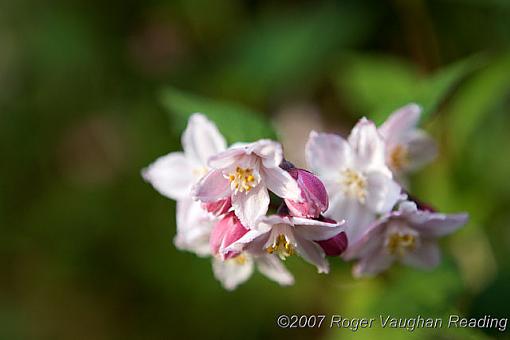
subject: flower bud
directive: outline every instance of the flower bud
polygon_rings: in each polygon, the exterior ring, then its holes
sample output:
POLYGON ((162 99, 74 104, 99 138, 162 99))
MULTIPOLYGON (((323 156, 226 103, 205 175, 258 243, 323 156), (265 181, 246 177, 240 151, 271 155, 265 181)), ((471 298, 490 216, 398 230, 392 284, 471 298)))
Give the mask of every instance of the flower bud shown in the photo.
POLYGON ((327 192, 322 182, 314 175, 308 171, 296 168, 292 168, 287 171, 296 180, 301 191, 302 202, 298 202, 286 199, 285 202, 292 216, 310 218, 318 218, 321 213, 327 210, 329 204, 327 192))
POLYGON ((212 254, 216 255, 219 254, 223 260, 229 259, 238 255, 238 253, 231 251, 224 254, 223 250, 239 239, 249 231, 245 228, 237 217, 234 212, 230 212, 223 217, 219 222, 217 222, 212 231, 209 242, 211 247, 212 254))
POLYGON ((324 251, 327 256, 338 256, 342 254, 348 246, 348 242, 347 237, 345 232, 341 232, 333 237, 327 240, 320 241, 316 241, 321 247, 324 251))
POLYGON ((224 214, 228 212, 231 207, 231 199, 232 198, 228 197, 224 199, 223 199, 213 202, 202 203, 202 208, 210 213, 215 214, 213 215, 219 216, 224 214))

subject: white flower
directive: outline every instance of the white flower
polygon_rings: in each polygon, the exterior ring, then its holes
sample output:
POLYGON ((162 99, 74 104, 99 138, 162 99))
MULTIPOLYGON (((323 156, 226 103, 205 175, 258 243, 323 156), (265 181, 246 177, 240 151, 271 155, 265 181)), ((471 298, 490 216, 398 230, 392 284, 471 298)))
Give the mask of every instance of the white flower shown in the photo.
POLYGON ((177 223, 177 233, 174 239, 174 244, 178 249, 192 252, 203 257, 211 255, 211 250, 209 241, 212 229, 217 222, 218 218, 208 213, 202 208, 201 203, 188 198, 177 201, 176 213, 177 223))
POLYGON ((257 224, 237 241, 232 244, 223 251, 228 252, 246 251, 253 254, 260 255, 265 253, 277 255, 282 259, 297 253, 310 263, 315 265, 320 273, 325 273, 329 272, 329 264, 325 257, 325 253, 321 246, 314 241, 321 241, 330 239, 343 231, 342 223, 333 223, 297 217, 274 215, 261 218, 257 224))
POLYGON ((349 249, 350 257, 359 259, 353 271, 354 276, 369 276, 374 275, 387 269, 396 261, 411 266, 421 268, 432 268, 438 265, 440 258, 440 252, 437 242, 437 238, 452 233, 467 222, 469 216, 465 213, 451 214, 445 214, 419 210, 414 202, 406 201, 399 204, 398 210, 387 214, 373 224, 360 240, 349 249))
POLYGON ((355 243, 378 214, 386 213, 392 209, 399 198, 401 188, 392 178, 392 174, 385 163, 385 146, 373 122, 363 118, 356 124, 347 140, 337 135, 331 134, 311 132, 306 148, 306 156, 309 167, 319 176, 328 191, 330 204, 325 216, 338 220, 346 219, 345 228, 349 244, 355 243))
POLYGON ((292 285, 294 282, 294 278, 287 270, 276 256, 267 254, 259 256, 254 256, 246 252, 244 252, 233 258, 223 261, 218 258, 213 258, 213 271, 216 278, 221 282, 225 289, 229 290, 233 290, 240 284, 248 280, 253 273, 255 266, 263 274, 270 279, 284 286, 292 285))
POLYGON ((417 128, 421 112, 421 108, 415 104, 410 104, 399 109, 390 115, 386 121, 380 126, 378 130, 385 142, 386 146, 386 162, 393 172, 398 175, 410 172, 415 170, 429 162, 435 158, 437 153, 436 145, 429 135, 422 130, 417 128))
POLYGON ((249 228, 256 223, 257 219, 266 214, 270 200, 268 190, 283 198, 301 201, 301 193, 297 183, 287 172, 279 167, 283 159, 281 144, 268 140, 261 140, 248 144, 238 144, 223 152, 210 158, 209 165, 214 169, 201 179, 194 189, 194 197, 205 203, 217 201, 231 196, 231 202, 235 212, 243 224, 249 228))
POLYGON ((173 152, 159 158, 147 168, 143 170, 142 175, 144 179, 152 184, 155 189, 165 196, 175 200, 186 199, 190 197, 191 187, 208 171, 207 162, 210 157, 219 153, 226 149, 226 142, 224 138, 218 130, 215 124, 210 121, 202 114, 196 113, 191 116, 187 126, 181 138, 181 142, 184 152, 173 152))

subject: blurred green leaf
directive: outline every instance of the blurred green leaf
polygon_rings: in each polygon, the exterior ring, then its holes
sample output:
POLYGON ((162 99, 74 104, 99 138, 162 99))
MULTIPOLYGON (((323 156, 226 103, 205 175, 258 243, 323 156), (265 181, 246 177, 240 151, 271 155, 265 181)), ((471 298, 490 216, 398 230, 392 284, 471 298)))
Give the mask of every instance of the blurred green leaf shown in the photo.
POLYGON ((208 99, 195 95, 183 92, 174 88, 166 88, 162 93, 162 102, 165 108, 169 111, 172 122, 172 126, 177 134, 182 133, 189 117, 193 113, 200 112, 206 115, 217 124, 218 128, 230 143, 239 142, 249 142, 264 138, 269 138, 276 139, 276 134, 274 129, 270 123, 268 118, 264 118, 262 114, 257 113, 239 104, 225 102, 208 99))
POLYGON ((336 83, 340 93, 345 91, 348 95, 349 103, 355 111, 366 115, 378 123, 382 122, 392 111, 411 102, 417 103, 423 107, 423 118, 436 110, 438 106, 446 97, 458 82, 476 68, 480 63, 480 58, 476 56, 457 62, 447 66, 428 77, 422 77, 414 66, 402 60, 386 56, 364 56, 355 55, 348 57, 336 79, 336 83))
POLYGON ((322 72, 326 72, 331 64, 334 49, 353 45, 364 38, 366 32, 373 24, 372 16, 362 7, 348 4, 334 5, 328 3, 325 5, 308 7, 276 14, 271 12, 257 25, 240 34, 238 39, 228 47, 226 60, 211 76, 207 75, 209 81, 223 93, 241 93, 253 100, 258 100, 276 91, 285 92, 292 88, 301 90, 313 78, 322 72))

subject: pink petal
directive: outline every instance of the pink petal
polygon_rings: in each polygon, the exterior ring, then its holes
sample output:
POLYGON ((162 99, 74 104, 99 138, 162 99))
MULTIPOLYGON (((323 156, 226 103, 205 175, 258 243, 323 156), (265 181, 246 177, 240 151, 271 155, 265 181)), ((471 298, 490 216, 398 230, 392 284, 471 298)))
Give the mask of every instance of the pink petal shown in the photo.
POLYGON ((383 139, 379 134, 374 123, 362 117, 352 130, 349 136, 348 141, 353 151, 356 155, 356 168, 369 170, 370 169, 378 169, 382 171, 387 168, 385 164, 385 145, 383 139))
POLYGON ((436 242, 431 240, 424 240, 420 246, 413 252, 406 254, 401 260, 404 264, 409 265, 414 267, 430 269, 436 267, 440 262, 440 250, 436 242))
POLYGON ((203 202, 214 202, 226 198, 231 194, 229 181, 224 177, 221 170, 211 170, 194 186, 193 190, 193 194, 194 198, 199 200, 203 202))

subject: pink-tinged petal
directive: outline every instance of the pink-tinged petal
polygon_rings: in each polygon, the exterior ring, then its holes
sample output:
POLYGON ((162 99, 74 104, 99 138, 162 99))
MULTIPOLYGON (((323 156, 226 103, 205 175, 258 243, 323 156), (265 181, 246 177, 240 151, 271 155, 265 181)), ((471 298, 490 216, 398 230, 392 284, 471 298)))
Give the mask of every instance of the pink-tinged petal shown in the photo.
POLYGON ((182 136, 181 142, 186 155, 203 166, 207 165, 208 158, 225 150, 226 148, 226 142, 224 138, 218 130, 215 124, 206 118, 203 114, 195 113, 189 118, 187 127, 182 136))
POLYGON ((371 254, 379 251, 383 247, 385 239, 386 224, 387 218, 383 217, 376 221, 371 224, 366 230, 358 239, 356 242, 351 242, 350 239, 347 250, 343 253, 342 257, 346 260, 358 259, 369 256, 371 254))
POLYGON ((412 103, 405 106, 392 113, 384 123, 380 126, 379 131, 380 133, 387 142, 391 144, 398 143, 402 135, 406 134, 408 131, 412 130, 417 126, 420 116, 421 112, 421 108, 416 104, 412 103))
POLYGON ((391 211, 399 199, 401 192, 401 187, 389 177, 382 173, 373 171, 375 172, 367 173, 366 177, 367 181, 367 185, 366 206, 372 211, 379 214, 385 213, 391 211))
POLYGON ((345 232, 342 232, 331 238, 326 240, 318 241, 317 242, 321 247, 324 251, 327 256, 338 256, 342 254, 346 250, 348 245, 348 241, 345 232))
POLYGON ((265 254, 264 246, 267 241, 269 237, 269 230, 265 231, 254 230, 250 230, 245 234, 241 238, 234 242, 229 246, 224 249, 224 252, 236 252, 238 253, 246 251, 254 255, 261 255, 265 254))
POLYGON ((423 131, 419 130, 415 130, 407 136, 405 141, 407 149, 407 160, 408 164, 404 169, 406 171, 413 171, 425 165, 435 159, 437 155, 437 146, 434 140, 427 134, 423 131))
POLYGON ((464 225, 468 222, 469 215, 466 213, 449 214, 435 213, 424 211, 418 211, 414 215, 409 217, 409 221, 412 227, 427 237, 441 237, 452 233, 464 225))
POLYGON ((217 216, 223 215, 229 211, 231 207, 231 197, 227 197, 227 198, 219 200, 215 202, 212 202, 202 203, 202 208, 208 212, 209 212, 217 216))
POLYGON ((392 265, 394 261, 394 257, 381 252, 381 253, 376 252, 370 255, 359 260, 353 268, 353 276, 357 278, 364 277, 369 277, 377 275, 377 274, 386 270, 392 265))
POLYGON ((261 158, 263 166, 267 168, 278 168, 283 159, 283 153, 281 144, 270 140, 260 140, 250 144, 247 147, 248 152, 255 154, 261 158))
POLYGON ((213 257, 213 272, 216 279, 220 281, 225 289, 230 290, 234 290, 239 285, 243 283, 249 279, 253 273, 254 267, 253 260, 250 258, 246 258, 244 262, 242 261, 236 261, 236 259, 232 259, 224 261, 213 257))
POLYGON ((221 199, 227 198, 231 193, 229 181, 224 176, 221 170, 210 170, 193 188, 192 193, 194 198, 199 200, 203 202, 215 202, 221 199))
POLYGON ((177 233, 174 239, 174 243, 177 248, 181 250, 193 252, 199 256, 207 256, 211 254, 209 243, 209 237, 214 224, 214 222, 206 212, 201 209, 200 203, 189 198, 187 199, 177 201, 176 213, 177 225, 177 233))
POLYGON ((328 210, 325 215, 336 220, 345 220, 345 224, 343 226, 350 244, 356 243, 359 239, 367 230, 370 225, 376 218, 375 214, 362 204, 355 198, 346 197, 344 194, 337 194, 332 199, 328 210))
POLYGON ((415 267, 420 268, 428 269, 436 267, 440 262, 440 250, 436 242, 431 240, 424 240, 420 246, 413 252, 406 254, 401 260, 401 262, 407 265, 415 267))
POLYGON ((324 184, 315 176, 311 173, 305 170, 295 168, 289 169, 289 174, 295 179, 301 191, 302 202, 289 199, 285 199, 285 202, 290 212, 293 216, 311 218, 318 218, 320 214, 326 211, 329 205, 329 198, 324 184))
POLYGON ((274 168, 262 168, 265 183, 268 189, 274 193, 278 196, 282 198, 286 198, 291 199, 297 201, 301 201, 301 191, 295 179, 293 179, 291 175, 283 169, 278 167, 274 168))
POLYGON ((353 151, 356 155, 356 168, 360 170, 366 169, 364 170, 376 169, 380 171, 384 171, 390 173, 385 164, 385 147, 383 139, 379 134, 375 125, 372 121, 367 120, 366 118, 361 118, 352 130, 349 136, 348 141, 353 151))
POLYGON ((305 150, 306 160, 308 165, 314 173, 318 174, 321 179, 331 178, 338 178, 338 174, 340 170, 351 165, 353 161, 353 157, 351 147, 344 139, 337 135, 333 134, 319 133, 312 131, 307 142, 305 150))
POLYGON ((343 221, 340 221, 340 223, 332 223, 309 219, 293 217, 290 222, 294 225, 294 233, 298 235, 302 238, 306 240, 317 241, 326 240, 331 238, 337 235, 343 231, 343 221))
POLYGON ((190 191, 195 179, 193 173, 193 166, 181 152, 174 152, 159 158, 147 168, 142 171, 143 178, 148 182, 161 194, 174 200, 183 199, 190 196, 190 191))
POLYGON ((256 223, 258 219, 266 214, 270 201, 268 192, 265 186, 259 184, 248 192, 239 192, 232 196, 232 206, 236 214, 244 225, 248 228, 252 228, 256 223))
POLYGON ((316 243, 312 241, 301 238, 294 234, 296 245, 296 251, 302 256, 304 260, 316 266, 319 273, 329 273, 329 264, 325 257, 325 254, 321 247, 316 243))
POLYGON ((211 233, 210 239, 210 243, 211 249, 212 254, 220 254, 224 260, 225 259, 232 257, 238 254, 237 252, 225 252, 225 249, 241 238, 244 235, 249 231, 242 225, 237 217, 231 212, 218 222, 216 224, 211 233))
POLYGON ((259 271, 267 277, 281 285, 286 286, 294 284, 294 278, 292 274, 288 271, 279 259, 275 256, 266 254, 266 255, 255 257, 255 262, 259 271))
POLYGON ((209 166, 215 169, 224 169, 232 166, 238 162, 240 158, 242 158, 245 154, 245 150, 241 147, 237 147, 233 146, 228 149, 209 158, 208 163, 209 166))

